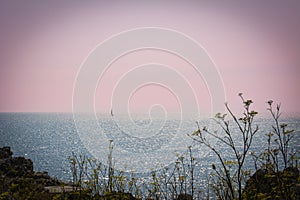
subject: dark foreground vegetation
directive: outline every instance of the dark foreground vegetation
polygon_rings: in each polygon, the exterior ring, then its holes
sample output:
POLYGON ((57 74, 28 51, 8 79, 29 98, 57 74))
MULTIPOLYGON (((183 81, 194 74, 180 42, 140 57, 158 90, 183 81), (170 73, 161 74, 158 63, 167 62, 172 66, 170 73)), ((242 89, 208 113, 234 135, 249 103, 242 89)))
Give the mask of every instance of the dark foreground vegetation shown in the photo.
POLYGON ((73 177, 72 184, 67 184, 50 177, 46 172, 34 172, 32 161, 21 157, 13 157, 9 147, 0 148, 0 199, 89 199, 179 199, 183 200, 196 199, 275 199, 300 199, 299 150, 292 148, 291 142, 295 142, 295 132, 289 129, 287 124, 280 122, 280 105, 273 106, 273 101, 268 101, 267 105, 273 124, 268 132, 258 134, 265 134, 266 145, 262 147, 260 152, 253 152, 251 148, 252 143, 259 131, 259 127, 254 124, 258 112, 251 110, 252 100, 247 100, 240 94, 243 105, 243 111, 241 115, 234 114, 226 103, 227 114, 218 113, 214 120, 222 131, 210 130, 206 127, 202 128, 198 126, 198 130, 188 135, 199 144, 204 146, 216 156, 217 162, 211 164, 211 172, 208 176, 205 187, 199 187, 199 182, 203 181, 197 175, 196 164, 202 161, 195 158, 191 146, 187 147, 187 155, 179 155, 173 166, 169 166, 161 170, 150 173, 149 178, 145 179, 134 174, 114 170, 113 151, 112 140, 109 148, 108 163, 101 163, 84 155, 71 155, 70 160, 70 167, 73 177), (213 138, 227 147, 228 151, 224 152, 217 146, 211 143, 209 138, 213 138), (246 167, 245 162, 253 161, 254 171, 246 167), (233 129, 238 130, 238 134, 233 132, 233 129), (230 153, 230 158, 226 156, 230 153))

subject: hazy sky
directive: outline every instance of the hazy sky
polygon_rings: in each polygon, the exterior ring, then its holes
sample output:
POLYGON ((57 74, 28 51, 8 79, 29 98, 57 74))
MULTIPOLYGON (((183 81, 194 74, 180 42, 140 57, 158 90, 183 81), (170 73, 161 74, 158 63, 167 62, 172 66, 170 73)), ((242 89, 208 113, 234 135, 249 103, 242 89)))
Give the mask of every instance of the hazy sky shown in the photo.
MULTIPOLYGON (((300 112, 299 102, 300 92, 299 88, 300 62, 300 1, 247 1, 241 2, 231 1, 93 1, 0 1, 0 112, 71 112, 73 88, 76 77, 82 63, 91 51, 100 43, 111 36, 125 30, 142 27, 158 27, 172 29, 183 33, 193 38, 204 47, 216 65, 223 80, 226 96, 226 100, 236 111, 240 106, 237 94, 242 91, 247 98, 252 98, 258 110, 264 113, 267 99, 272 99, 276 102, 281 102, 284 112, 300 112)), ((105 112, 110 110, 110 99, 117 80, 128 70, 125 66, 142 64, 151 62, 173 64, 180 74, 186 74, 190 79, 190 84, 195 86, 200 105, 203 112, 209 111, 210 97, 204 82, 205 77, 194 77, 193 72, 188 70, 188 66, 165 52, 151 51, 150 50, 129 55, 116 62, 100 82, 101 87, 95 92, 95 104, 97 109, 105 112)), ((148 109, 154 104, 163 104, 169 109, 178 106, 178 102, 171 92, 157 85, 147 85, 133 92, 129 105, 141 111, 148 109)), ((113 101, 118 104, 118 99, 113 101)))

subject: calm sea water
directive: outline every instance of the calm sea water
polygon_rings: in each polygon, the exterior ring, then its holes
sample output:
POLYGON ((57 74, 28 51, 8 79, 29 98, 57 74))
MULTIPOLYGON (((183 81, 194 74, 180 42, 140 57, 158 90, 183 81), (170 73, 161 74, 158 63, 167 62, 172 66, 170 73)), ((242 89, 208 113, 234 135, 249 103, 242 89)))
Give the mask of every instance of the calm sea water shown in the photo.
MULTIPOLYGON (((51 176, 66 180, 71 180, 71 176, 68 157, 74 152, 77 156, 85 154, 92 156, 81 140, 77 133, 72 114, 51 113, 0 113, 0 146, 10 146, 15 156, 23 156, 32 159, 36 171, 48 171, 51 176)), ((122 134, 117 131, 112 120, 99 117, 100 126, 107 131, 115 132, 115 135, 109 136, 117 142, 115 143, 125 149, 129 147, 134 150, 136 148, 132 145, 136 143, 126 139, 126 134, 122 134)), ((269 118, 257 118, 256 123, 260 128, 253 144, 253 150, 258 151, 265 149, 266 145, 265 133, 269 133, 271 122, 269 118)), ((194 149, 194 155, 199 154, 197 167, 204 176, 210 168, 211 164, 216 159, 211 153, 201 154, 200 151, 208 151, 201 149, 194 149)), ((286 117, 280 121, 288 123, 290 128, 295 130, 296 134, 291 147, 300 150, 300 117, 286 117)), ((147 147, 148 141, 142 138, 138 141, 145 141, 141 143, 147 149, 162 145, 163 141, 167 140, 171 136, 165 137, 164 135, 169 133, 163 131, 163 129, 159 129, 160 135, 151 135, 155 138, 163 138, 151 141, 157 143, 147 147)), ((152 129, 157 132, 157 127, 153 126, 149 126, 149 121, 141 119, 135 121, 144 133, 151 134, 152 129)), ((184 133, 186 140, 186 134, 198 129, 194 120, 183 122, 184 126, 179 130, 184 133)), ((178 124, 178 120, 173 119, 167 121, 163 126, 168 130, 177 129, 176 124, 178 124)), ((229 150, 221 144, 215 144, 224 152, 229 150)), ((171 156, 161 152, 157 152, 157 157, 171 156)), ((205 125, 208 120, 203 120, 200 125, 205 125)), ((89 127, 88 118, 85 124, 89 127)), ((136 131, 133 129, 127 129, 127 131, 136 131)), ((184 146, 190 142, 187 140, 184 146)), ((138 165, 140 161, 138 159, 136 165, 138 165)), ((124 120, 123 125, 127 123, 124 120)), ((107 145, 103 148, 107 149, 107 145)), ((157 124, 162 125, 158 122, 157 124)))

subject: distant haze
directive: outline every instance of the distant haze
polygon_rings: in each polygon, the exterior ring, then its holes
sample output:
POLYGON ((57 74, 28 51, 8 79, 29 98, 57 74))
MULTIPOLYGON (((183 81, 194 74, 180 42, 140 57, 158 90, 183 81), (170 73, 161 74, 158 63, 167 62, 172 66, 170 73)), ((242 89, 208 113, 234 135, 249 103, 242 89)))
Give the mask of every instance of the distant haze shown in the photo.
MULTIPOLYGON (((266 101, 270 99, 282 103, 283 111, 290 113, 300 113, 299 99, 300 95, 300 37, 300 1, 270 1, 263 1, 232 2, 218 1, 94 1, 0 1, 0 112, 72 112, 72 101, 73 89, 77 74, 83 61, 95 47, 106 39, 120 32, 141 27, 160 27, 175 30, 183 33, 194 39, 203 46, 217 67, 222 78, 226 95, 226 100, 235 112, 241 108, 238 93, 242 92, 246 98, 251 98, 255 102, 254 107, 260 112, 266 112, 266 101)), ((201 112, 205 113, 210 112, 211 103, 210 94, 205 83, 205 78, 195 74, 188 65, 177 57, 164 52, 147 50, 134 52, 116 61, 99 82, 95 92, 95 108, 97 112, 109 113, 112 108, 111 101, 113 89, 120 78, 126 71, 126 67, 140 65, 151 62, 164 64, 172 67, 182 74, 186 74, 195 90, 201 112)), ((137 89, 128 100, 128 108, 133 113, 147 113, 152 106, 163 105, 167 111, 177 112, 180 104, 172 92, 161 86, 149 84, 137 89)), ((114 99, 113 103, 118 104, 119 99, 114 99)))

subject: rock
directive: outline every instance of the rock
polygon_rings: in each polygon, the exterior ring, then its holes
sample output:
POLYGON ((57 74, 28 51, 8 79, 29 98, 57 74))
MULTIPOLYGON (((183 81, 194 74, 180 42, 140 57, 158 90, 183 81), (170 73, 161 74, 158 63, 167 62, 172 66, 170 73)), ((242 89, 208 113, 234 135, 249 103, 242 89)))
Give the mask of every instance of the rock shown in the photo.
POLYGON ((193 197, 191 195, 187 194, 179 194, 179 197, 178 195, 177 200, 193 200, 193 197))
POLYGON ((0 159, 0 173, 4 174, 5 176, 12 177, 20 177, 32 174, 33 172, 33 164, 31 160, 30 159, 26 159, 23 157, 9 157, 11 158, 0 159))
POLYGON ((10 149, 10 147, 2 147, 4 148, 0 148, 0 159, 7 159, 11 158, 13 154, 10 149))
POLYGON ((289 167, 284 170, 277 172, 270 171, 259 169, 247 180, 245 188, 243 192, 243 199, 272 199, 276 198, 285 199, 300 199, 299 192, 300 177, 299 170, 295 167, 289 167))
POLYGON ((106 194, 100 197, 100 199, 111 200, 117 199, 132 200, 136 200, 136 198, 131 194, 130 193, 118 192, 112 191, 114 192, 109 192, 106 194))
POLYGON ((62 185, 62 183, 56 179, 49 176, 47 172, 34 172, 33 167, 33 162, 29 159, 22 157, 12 157, 13 153, 11 151, 9 147, 0 148, 0 179, 0 198, 7 192, 16 199, 43 199, 48 200, 52 199, 52 195, 46 192, 45 187, 50 186, 54 186, 62 185))
POLYGON ((13 153, 11 152, 10 147, 2 147, 4 148, 0 148, 0 173, 6 176, 11 177, 19 177, 28 175, 33 173, 33 164, 31 160, 30 159, 26 159, 23 157, 12 157, 13 153))
POLYGON ((46 186, 44 189, 50 193, 58 193, 67 192, 71 192, 75 191, 75 188, 72 186, 46 186))
POLYGON ((40 178, 45 179, 50 179, 51 178, 48 174, 48 172, 44 172, 46 171, 42 172, 36 172, 33 174, 33 178, 36 179, 42 179, 40 178))

